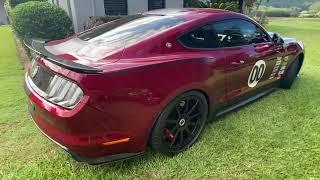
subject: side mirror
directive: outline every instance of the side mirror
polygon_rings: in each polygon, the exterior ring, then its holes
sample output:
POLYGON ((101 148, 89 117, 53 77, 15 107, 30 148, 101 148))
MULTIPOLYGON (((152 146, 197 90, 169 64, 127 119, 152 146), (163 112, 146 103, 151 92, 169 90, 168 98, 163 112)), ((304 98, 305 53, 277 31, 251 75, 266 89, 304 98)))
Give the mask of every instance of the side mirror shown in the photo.
POLYGON ((281 38, 279 34, 275 33, 274 33, 272 37, 272 40, 274 44, 283 44, 284 42, 282 38, 281 38))

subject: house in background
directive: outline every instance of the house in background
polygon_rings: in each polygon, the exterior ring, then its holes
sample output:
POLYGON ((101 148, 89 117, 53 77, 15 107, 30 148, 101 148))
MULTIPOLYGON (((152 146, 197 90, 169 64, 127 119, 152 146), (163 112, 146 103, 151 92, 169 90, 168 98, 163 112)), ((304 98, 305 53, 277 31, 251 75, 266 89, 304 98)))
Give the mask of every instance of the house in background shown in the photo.
POLYGON ((54 4, 64 9, 73 21, 74 28, 76 32, 82 31, 89 20, 89 18, 93 16, 116 15, 130 15, 144 12, 150 10, 165 8, 183 8, 184 0, 48 0, 49 2, 54 4))

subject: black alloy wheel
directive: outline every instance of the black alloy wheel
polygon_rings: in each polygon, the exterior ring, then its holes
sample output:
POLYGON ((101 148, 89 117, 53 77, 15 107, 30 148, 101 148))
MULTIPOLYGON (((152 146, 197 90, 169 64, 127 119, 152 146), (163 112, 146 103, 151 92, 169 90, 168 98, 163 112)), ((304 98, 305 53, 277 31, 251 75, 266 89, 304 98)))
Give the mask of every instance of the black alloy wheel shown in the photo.
POLYGON ((156 150, 163 153, 170 154, 176 154, 181 152, 185 150, 191 146, 195 142, 202 131, 206 122, 207 118, 208 110, 208 105, 205 96, 201 93, 197 91, 190 91, 179 96, 168 105, 161 114, 156 123, 151 135, 151 146, 156 150))

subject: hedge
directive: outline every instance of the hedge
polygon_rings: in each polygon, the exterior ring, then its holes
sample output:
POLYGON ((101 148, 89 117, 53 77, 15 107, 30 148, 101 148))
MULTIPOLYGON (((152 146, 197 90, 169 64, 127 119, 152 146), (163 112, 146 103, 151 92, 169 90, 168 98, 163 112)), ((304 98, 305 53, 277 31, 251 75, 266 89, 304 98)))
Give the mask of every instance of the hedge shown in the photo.
POLYGON ((49 0, 8 0, 9 5, 13 8, 19 4, 24 3, 30 1, 37 1, 46 2, 49 0))
POLYGON ((73 28, 72 22, 64 10, 56 6, 46 2, 31 1, 29 2, 23 3, 16 6, 10 13, 11 21, 13 28, 20 38, 24 38, 26 36, 34 37, 52 40, 55 39, 60 39, 70 35, 74 33, 73 28))

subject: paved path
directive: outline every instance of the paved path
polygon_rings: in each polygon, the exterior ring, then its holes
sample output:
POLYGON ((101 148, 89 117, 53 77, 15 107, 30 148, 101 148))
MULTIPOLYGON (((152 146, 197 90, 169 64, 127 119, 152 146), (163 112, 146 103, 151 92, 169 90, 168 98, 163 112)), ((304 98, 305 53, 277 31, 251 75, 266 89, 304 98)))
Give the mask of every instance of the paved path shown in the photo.
POLYGON ((4 2, 6 0, 0 0, 0 24, 8 24, 7 16, 5 11, 4 6, 3 8, 4 2))

